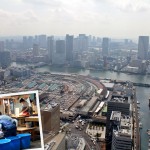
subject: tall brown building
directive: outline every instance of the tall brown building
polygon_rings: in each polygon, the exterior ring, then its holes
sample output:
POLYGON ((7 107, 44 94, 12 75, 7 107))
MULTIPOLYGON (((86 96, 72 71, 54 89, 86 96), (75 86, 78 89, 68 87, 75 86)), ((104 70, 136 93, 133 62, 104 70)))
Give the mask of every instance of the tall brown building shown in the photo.
POLYGON ((42 123, 42 127, 44 132, 49 132, 51 131, 56 133, 57 132, 60 130, 60 107, 59 105, 53 106, 49 104, 48 106, 43 109, 41 109, 41 115, 42 123))

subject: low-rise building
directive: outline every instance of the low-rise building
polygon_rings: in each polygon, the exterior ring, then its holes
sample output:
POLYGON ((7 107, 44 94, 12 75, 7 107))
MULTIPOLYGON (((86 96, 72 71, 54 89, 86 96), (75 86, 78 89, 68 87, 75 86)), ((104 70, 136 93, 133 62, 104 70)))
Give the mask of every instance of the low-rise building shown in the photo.
POLYGON ((60 118, 64 120, 72 120, 76 117, 76 113, 71 111, 69 111, 61 110, 60 113, 60 118))
POLYGON ((19 67, 11 67, 10 70, 10 75, 16 77, 28 77, 32 74, 31 73, 30 69, 22 67, 21 68, 19 67))

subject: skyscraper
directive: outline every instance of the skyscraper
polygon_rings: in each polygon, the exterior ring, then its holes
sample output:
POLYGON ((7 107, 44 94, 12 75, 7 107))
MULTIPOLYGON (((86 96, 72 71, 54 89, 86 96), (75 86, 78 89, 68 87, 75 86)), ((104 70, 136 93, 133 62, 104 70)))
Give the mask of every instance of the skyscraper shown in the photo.
POLYGON ((130 113, 130 102, 129 104, 127 100, 124 100, 120 98, 119 98, 116 100, 114 99, 108 102, 107 109, 107 113, 106 128, 106 133, 107 145, 107 149, 110 149, 111 145, 112 138, 112 134, 113 130, 112 125, 110 118, 111 118, 112 111, 119 111, 122 113, 120 114, 129 115, 130 113))
POLYGON ((0 51, 4 51, 4 41, 0 41, 0 51))
POLYGON ((79 51, 81 52, 89 50, 88 49, 88 37, 84 34, 79 34, 78 41, 78 46, 79 44, 78 48, 79 46, 79 51))
POLYGON ((5 48, 7 49, 11 49, 11 45, 9 40, 7 38, 5 41, 5 48))
POLYGON ((39 47, 42 48, 46 48, 47 43, 46 40, 46 35, 39 35, 38 39, 39 37, 39 47))
POLYGON ((32 48, 33 44, 33 38, 34 37, 30 36, 28 38, 28 48, 32 48))
POLYGON ((65 54, 65 41, 63 40, 57 40, 56 43, 56 53, 61 54, 65 54))
POLYGON ((56 43, 56 50, 53 56, 52 63, 56 65, 64 65, 66 60, 66 54, 65 49, 66 51, 65 44, 65 40, 57 40, 56 43))
POLYGON ((148 51, 149 47, 149 36, 139 36, 138 45, 138 58, 144 60, 148 59, 147 58, 148 51))
POLYGON ((79 38, 77 36, 75 39, 74 37, 73 44, 73 51, 75 52, 79 52, 79 43, 78 45, 79 41, 79 38))
POLYGON ((72 61, 73 57, 73 36, 67 34, 66 37, 66 60, 68 61, 72 61))
POLYGON ((132 117, 131 117, 128 115, 122 115, 121 112, 117 111, 112 111, 110 119, 111 120, 112 130, 112 139, 111 150, 132 150, 132 147, 133 143, 132 142, 133 138, 132 131, 133 133, 132 126, 132 117))
POLYGON ((23 50, 27 50, 28 47, 26 46, 28 45, 27 42, 27 37, 25 36, 23 36, 23 50))
MULTIPOLYGON (((114 101, 110 101, 108 102, 108 106, 107 111, 108 109, 107 114, 107 121, 106 126, 108 127, 110 125, 110 118, 112 111, 119 111, 123 114, 125 115, 129 115, 130 111, 129 108, 130 110, 130 105, 127 101, 126 103, 121 101, 119 103, 119 99, 118 101, 112 100, 114 101)), ((108 133, 106 133, 108 136, 109 129, 110 128, 107 128, 106 131, 108 133)))
POLYGON ((109 38, 103 38, 102 43, 102 55, 104 56, 108 56, 109 48, 109 38))
POLYGON ((0 51, 0 66, 4 69, 8 67, 10 65, 11 61, 10 52, 8 51, 0 51))
POLYGON ((3 80, 4 78, 4 76, 5 70, 0 69, 0 80, 3 80))
POLYGON ((38 56, 39 54, 39 48, 38 44, 33 44, 33 51, 32 52, 34 56, 38 56))
POLYGON ((52 58, 54 50, 54 38, 55 37, 51 36, 47 38, 47 48, 49 61, 51 63, 52 62, 52 58))

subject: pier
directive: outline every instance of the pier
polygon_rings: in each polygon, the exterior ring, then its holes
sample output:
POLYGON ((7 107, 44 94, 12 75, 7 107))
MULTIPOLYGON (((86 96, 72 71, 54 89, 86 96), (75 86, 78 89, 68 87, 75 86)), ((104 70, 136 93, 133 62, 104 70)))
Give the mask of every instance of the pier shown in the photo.
POLYGON ((135 83, 133 82, 134 87, 135 86, 146 87, 150 87, 150 84, 142 83, 135 83))

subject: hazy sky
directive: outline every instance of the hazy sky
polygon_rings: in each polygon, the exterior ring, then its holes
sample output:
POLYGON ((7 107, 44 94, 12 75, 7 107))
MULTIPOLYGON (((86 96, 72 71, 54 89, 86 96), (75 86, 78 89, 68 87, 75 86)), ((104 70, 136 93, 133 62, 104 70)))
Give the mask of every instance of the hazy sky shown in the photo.
POLYGON ((44 33, 48 35, 64 35, 67 33, 76 35, 82 33, 91 34, 97 36, 103 36, 123 38, 136 38, 140 35, 150 35, 150 0, 0 0, 0 36, 9 35, 29 35, 42 34, 44 33))

